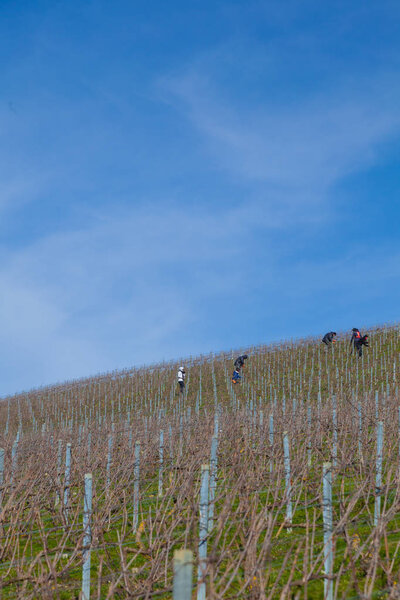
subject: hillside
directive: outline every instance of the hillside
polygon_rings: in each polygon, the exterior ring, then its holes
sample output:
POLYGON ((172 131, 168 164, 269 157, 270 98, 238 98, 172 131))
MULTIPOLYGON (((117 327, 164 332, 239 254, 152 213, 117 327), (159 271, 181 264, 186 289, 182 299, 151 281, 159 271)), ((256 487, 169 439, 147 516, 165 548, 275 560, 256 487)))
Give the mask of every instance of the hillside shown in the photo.
POLYGON ((235 351, 186 360, 186 393, 180 397, 176 380, 177 362, 98 376, 32 391, 5 399, 0 405, 0 474, 1 492, 0 569, 2 598, 78 598, 82 585, 82 563, 91 549, 90 598, 171 598, 174 550, 185 547, 194 552, 193 591, 197 587, 199 528, 206 523, 207 535, 202 544, 206 598, 349 598, 396 597, 400 565, 399 475, 400 440, 398 328, 394 326, 370 329, 370 346, 361 360, 349 353, 348 336, 341 335, 335 347, 327 350, 317 338, 245 349, 249 356, 240 386, 230 384, 235 351), (83 534, 85 473, 93 474, 93 511, 86 506, 86 517, 91 523, 91 540, 83 534), (330 477, 332 481, 332 527, 330 531, 328 498, 330 477), (207 502, 204 501, 205 472, 208 479, 207 502), (199 497, 203 471, 203 502, 199 497))

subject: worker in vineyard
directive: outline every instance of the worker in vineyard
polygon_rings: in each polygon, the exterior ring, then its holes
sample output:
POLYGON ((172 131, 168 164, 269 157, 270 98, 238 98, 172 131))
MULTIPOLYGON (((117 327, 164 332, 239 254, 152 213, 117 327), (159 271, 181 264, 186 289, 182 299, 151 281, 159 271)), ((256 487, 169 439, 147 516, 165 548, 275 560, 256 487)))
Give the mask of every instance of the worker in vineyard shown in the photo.
POLYGON ((326 333, 322 339, 322 341, 327 347, 331 347, 336 341, 336 336, 337 336, 336 332, 331 331, 331 332, 326 333))
POLYGON ((234 367, 239 373, 245 362, 245 360, 249 359, 247 354, 245 354, 238 357, 237 357, 234 363, 234 367))
POLYGON ((182 394, 184 393, 185 385, 185 378, 186 374, 185 370, 183 366, 180 366, 178 370, 178 382, 180 389, 180 393, 182 394))
POLYGON ((248 354, 244 354, 237 357, 234 363, 234 369, 232 377, 232 383, 236 384, 239 383, 241 378, 240 371, 248 358, 248 354))
POLYGON ((357 351, 357 344, 358 342, 361 338, 361 334, 358 328, 353 328, 352 331, 352 335, 350 341, 350 353, 352 353, 353 349, 356 351, 357 351))
POLYGON ((368 334, 365 335, 360 337, 354 344, 356 352, 358 352, 358 356, 362 358, 363 352, 363 346, 368 347, 369 345, 369 338, 368 334))

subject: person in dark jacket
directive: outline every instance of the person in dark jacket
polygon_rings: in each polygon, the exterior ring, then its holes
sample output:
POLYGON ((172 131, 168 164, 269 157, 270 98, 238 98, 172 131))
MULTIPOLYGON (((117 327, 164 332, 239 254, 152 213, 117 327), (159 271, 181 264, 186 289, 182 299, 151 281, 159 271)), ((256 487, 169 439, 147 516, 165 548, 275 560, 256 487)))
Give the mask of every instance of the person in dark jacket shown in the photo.
POLYGON ((246 354, 242 355, 239 355, 241 356, 237 357, 234 363, 234 366, 236 370, 240 371, 244 364, 246 359, 248 359, 248 355, 246 354))
POLYGON ((331 332, 326 333, 322 339, 322 342, 328 347, 332 346, 336 341, 336 332, 331 331, 331 332))
POLYGON ((368 338, 369 338, 368 334, 367 334, 363 336, 359 336, 361 337, 355 341, 354 346, 357 353, 358 351, 358 356, 362 358, 363 350, 363 346, 367 347, 369 346, 369 342, 368 338))
POLYGON ((240 371, 248 357, 248 356, 249 355, 245 354, 238 357, 237 357, 234 363, 234 369, 232 377, 232 383, 236 384, 239 383, 241 378, 240 371))

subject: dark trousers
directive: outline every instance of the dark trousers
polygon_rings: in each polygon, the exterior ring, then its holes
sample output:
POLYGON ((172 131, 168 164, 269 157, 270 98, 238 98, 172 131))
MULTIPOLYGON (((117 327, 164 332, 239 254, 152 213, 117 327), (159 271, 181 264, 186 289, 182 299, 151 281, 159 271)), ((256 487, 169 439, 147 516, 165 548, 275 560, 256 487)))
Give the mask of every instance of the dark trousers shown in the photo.
POLYGON ((363 351, 363 345, 361 343, 357 342, 354 343, 356 344, 354 344, 356 352, 358 352, 358 356, 361 357, 362 357, 363 351))

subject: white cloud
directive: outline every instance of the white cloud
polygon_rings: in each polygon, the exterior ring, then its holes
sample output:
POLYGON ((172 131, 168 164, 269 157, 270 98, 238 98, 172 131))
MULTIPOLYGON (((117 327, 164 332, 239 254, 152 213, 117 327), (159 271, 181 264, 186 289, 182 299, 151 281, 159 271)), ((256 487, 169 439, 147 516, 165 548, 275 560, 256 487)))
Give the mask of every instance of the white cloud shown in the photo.
POLYGON ((164 207, 157 210, 155 206, 117 215, 102 214, 80 230, 51 235, 8 255, 0 270, 0 284, 3 290, 0 315, 0 359, 3 392, 15 390, 126 366, 148 362, 190 351, 183 338, 197 324, 199 307, 219 297, 224 299, 238 286, 241 279, 241 269, 236 259, 242 254, 242 239, 250 226, 236 218, 235 209, 202 216, 201 211, 184 212, 164 207), (232 277, 232 267, 236 264, 236 277, 232 277))
POLYGON ((350 78, 331 83, 330 89, 315 91, 311 96, 303 97, 299 94, 298 102, 277 106, 264 97, 262 105, 246 107, 205 75, 206 66, 197 63, 180 76, 165 77, 159 84, 171 102, 189 118, 206 142, 208 150, 220 166, 234 177, 239 177, 251 184, 260 183, 268 184, 272 198, 277 188, 284 191, 290 203, 307 203, 305 190, 309 191, 309 202, 323 199, 328 188, 348 174, 367 167, 379 160, 380 145, 400 134, 400 88, 395 75, 378 73, 366 80, 360 76, 356 81, 350 78))

